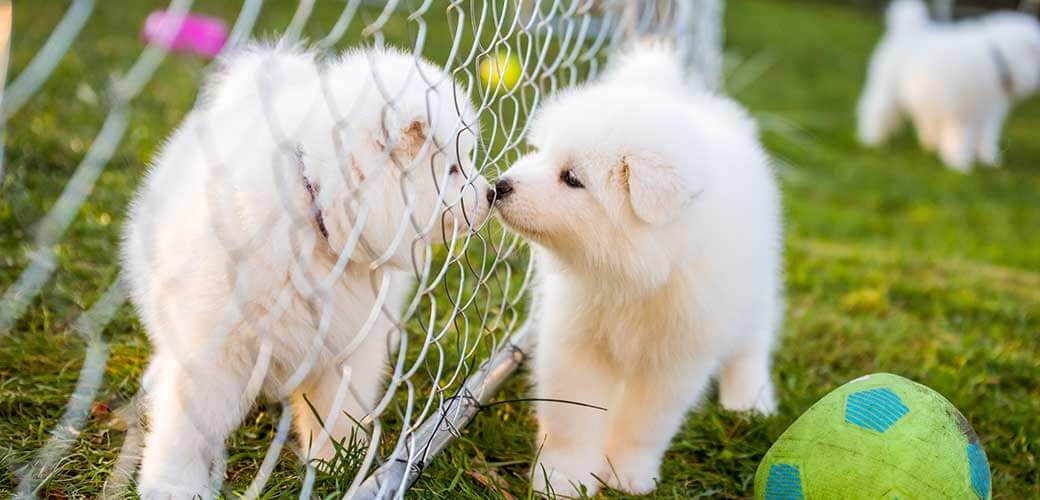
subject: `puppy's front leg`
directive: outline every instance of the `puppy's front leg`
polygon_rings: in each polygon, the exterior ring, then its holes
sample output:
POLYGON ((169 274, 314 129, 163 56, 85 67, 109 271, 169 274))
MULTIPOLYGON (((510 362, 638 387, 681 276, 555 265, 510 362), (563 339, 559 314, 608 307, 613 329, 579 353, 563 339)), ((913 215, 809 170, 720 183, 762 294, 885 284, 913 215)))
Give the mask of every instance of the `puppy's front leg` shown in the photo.
POLYGON ((1003 126, 1009 110, 1009 106, 1005 104, 997 104, 989 113, 985 118, 978 141, 977 155, 982 165, 989 167, 995 167, 999 166, 1001 161, 1000 142, 1003 126))
POLYGON ((609 469, 605 481, 613 488, 634 494, 645 494, 654 490, 659 477, 662 458, 673 436, 678 430, 687 411, 701 396, 715 367, 714 363, 708 361, 679 369, 659 369, 625 380, 621 393, 611 408, 606 449, 609 469))
POLYGON ((349 448, 350 429, 354 428, 353 419, 361 420, 366 412, 355 396, 353 376, 346 371, 330 367, 314 375, 309 382, 295 391, 292 398, 295 425, 298 438, 307 459, 316 459, 328 462, 336 455, 337 444, 349 448))
MULTIPOLYGON (((608 412, 564 402, 539 401, 535 404, 539 427, 535 445, 541 448, 532 472, 535 491, 548 493, 550 489, 558 496, 577 496, 583 484, 587 494, 592 495, 599 489, 600 483, 594 476, 602 477, 606 469, 603 442, 608 412)), ((576 402, 605 407, 616 387, 616 380, 594 353, 549 343, 538 345, 534 366, 537 397, 576 402)))
POLYGON ((379 338, 367 339, 355 353, 342 366, 325 368, 318 371, 301 387, 293 395, 293 409, 298 437, 308 458, 328 461, 335 457, 338 444, 349 448, 352 429, 359 429, 353 437, 363 443, 367 441, 367 434, 356 426, 373 408, 379 395, 386 359, 385 340, 382 336, 372 335, 379 338))
POLYGON ((719 397, 721 405, 727 410, 742 412, 757 412, 763 415, 770 415, 775 412, 777 405, 770 373, 770 360, 771 356, 770 343, 771 334, 766 333, 756 338, 749 339, 748 344, 743 350, 739 351, 723 363, 719 378, 719 397))

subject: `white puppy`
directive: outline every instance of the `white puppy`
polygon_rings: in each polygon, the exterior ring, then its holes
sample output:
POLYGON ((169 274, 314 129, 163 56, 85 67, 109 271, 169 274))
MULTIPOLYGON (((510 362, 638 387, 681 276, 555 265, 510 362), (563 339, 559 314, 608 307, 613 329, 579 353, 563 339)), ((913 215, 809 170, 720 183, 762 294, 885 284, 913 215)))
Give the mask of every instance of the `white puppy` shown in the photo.
POLYGON ((860 140, 864 145, 877 146, 886 141, 901 126, 903 115, 908 115, 916 129, 920 144, 927 151, 938 151, 944 162, 950 167, 960 171, 968 171, 976 160, 985 165, 996 166, 1000 161, 999 139, 1006 116, 1015 101, 1026 97, 1040 89, 1040 22, 1025 14, 1004 12, 954 24, 933 23, 929 20, 927 8, 921 0, 895 0, 887 11, 887 31, 875 50, 870 63, 866 85, 858 107, 858 132, 860 140))
POLYGON ((430 245, 464 233, 488 217, 490 186, 472 168, 469 156, 478 136, 472 106, 443 70, 399 52, 373 49, 352 52, 324 64, 302 49, 256 47, 229 57, 211 83, 200 107, 192 112, 159 153, 133 204, 123 247, 127 285, 155 350, 144 383, 148 399, 148 427, 138 488, 144 498, 210 498, 210 472, 222 470, 223 445, 260 393, 292 400, 297 433, 308 458, 329 458, 335 451, 328 439, 343 440, 378 402, 381 382, 410 284, 403 276, 424 267, 430 245))
POLYGON ((528 139, 535 151, 519 160, 498 180, 496 206, 504 223, 533 242, 540 287, 537 342, 533 367, 537 397, 599 405, 604 411, 558 402, 537 403, 539 462, 533 471, 536 489, 574 496, 582 484, 591 495, 603 480, 609 486, 636 494, 654 490, 662 457, 686 412, 699 400, 713 374, 720 370, 720 400, 725 409, 771 413, 776 407, 770 375, 771 350, 782 312, 780 199, 774 175, 751 118, 731 100, 684 87, 676 55, 666 47, 644 45, 627 54, 601 81, 554 96, 535 116, 528 139))

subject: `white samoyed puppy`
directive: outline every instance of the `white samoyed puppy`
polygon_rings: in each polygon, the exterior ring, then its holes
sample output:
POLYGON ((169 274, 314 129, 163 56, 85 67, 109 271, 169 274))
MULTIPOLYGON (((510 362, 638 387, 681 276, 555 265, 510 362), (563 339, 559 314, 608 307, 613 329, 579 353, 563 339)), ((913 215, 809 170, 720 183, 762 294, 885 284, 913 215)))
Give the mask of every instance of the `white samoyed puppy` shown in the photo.
POLYGON ((989 167, 1000 164, 999 142, 1005 120, 1014 102, 1035 93, 1040 87, 1040 22, 1025 13, 1002 12, 956 23, 938 23, 930 21, 926 5, 920 0, 896 0, 889 6, 886 16, 887 31, 876 48, 870 62, 866 85, 858 105, 858 136, 863 145, 877 146, 885 142, 900 126, 905 115, 910 117, 922 148, 930 152, 936 150, 947 166, 960 171, 968 171, 976 160, 989 167))
POLYGON ((644 44, 626 53, 602 80, 554 96, 535 115, 527 140, 534 150, 514 164, 496 183, 496 206, 503 223, 531 241, 536 258, 539 308, 533 370, 536 396, 601 406, 605 411, 559 402, 537 402, 539 458, 532 472, 536 489, 566 495, 597 492, 601 480, 611 487, 640 495, 655 489, 663 455, 688 410, 698 402, 716 371, 719 375, 721 405, 730 410, 772 413, 776 406, 770 372, 771 351, 782 314, 781 202, 773 171, 750 116, 732 100, 685 86, 676 54, 664 45, 644 44))
POLYGON ((145 376, 148 424, 138 488, 144 498, 211 498, 210 472, 221 471, 225 438, 237 427, 259 393, 292 400, 295 426, 307 459, 327 459, 335 453, 330 440, 344 440, 379 401, 387 360, 411 285, 406 276, 422 272, 431 244, 445 242, 478 226, 490 213, 489 185, 472 167, 470 155, 478 136, 476 116, 466 95, 441 69, 410 55, 387 49, 356 50, 330 61, 319 61, 305 49, 256 46, 225 58, 196 108, 162 148, 132 204, 122 252, 127 285, 155 352, 145 376))

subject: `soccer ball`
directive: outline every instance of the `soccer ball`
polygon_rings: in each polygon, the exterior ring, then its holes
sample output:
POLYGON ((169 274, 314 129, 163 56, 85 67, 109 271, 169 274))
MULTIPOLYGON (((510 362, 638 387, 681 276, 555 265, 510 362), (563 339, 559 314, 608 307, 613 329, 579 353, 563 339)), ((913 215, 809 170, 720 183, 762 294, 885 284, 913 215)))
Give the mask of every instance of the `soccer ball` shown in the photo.
POLYGON ((989 499, 991 492, 989 465, 978 436, 961 413, 941 395, 927 387, 896 375, 882 373, 864 376, 839 387, 817 402, 788 428, 768 451, 758 468, 755 480, 755 495, 759 500, 817 499, 989 499))

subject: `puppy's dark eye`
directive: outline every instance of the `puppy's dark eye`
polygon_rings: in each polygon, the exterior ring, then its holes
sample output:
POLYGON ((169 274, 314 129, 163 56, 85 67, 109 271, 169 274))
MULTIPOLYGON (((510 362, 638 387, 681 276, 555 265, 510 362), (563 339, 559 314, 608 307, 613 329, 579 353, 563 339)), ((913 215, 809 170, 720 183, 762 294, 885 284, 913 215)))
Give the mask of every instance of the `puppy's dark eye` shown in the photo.
POLYGON ((567 169, 562 172, 561 171, 560 180, 569 187, 577 189, 584 188, 584 186, 580 180, 576 177, 572 169, 567 169))
POLYGON ((449 175, 454 175, 459 173, 460 169, 459 165, 454 163, 452 164, 451 164, 448 171, 449 175))

